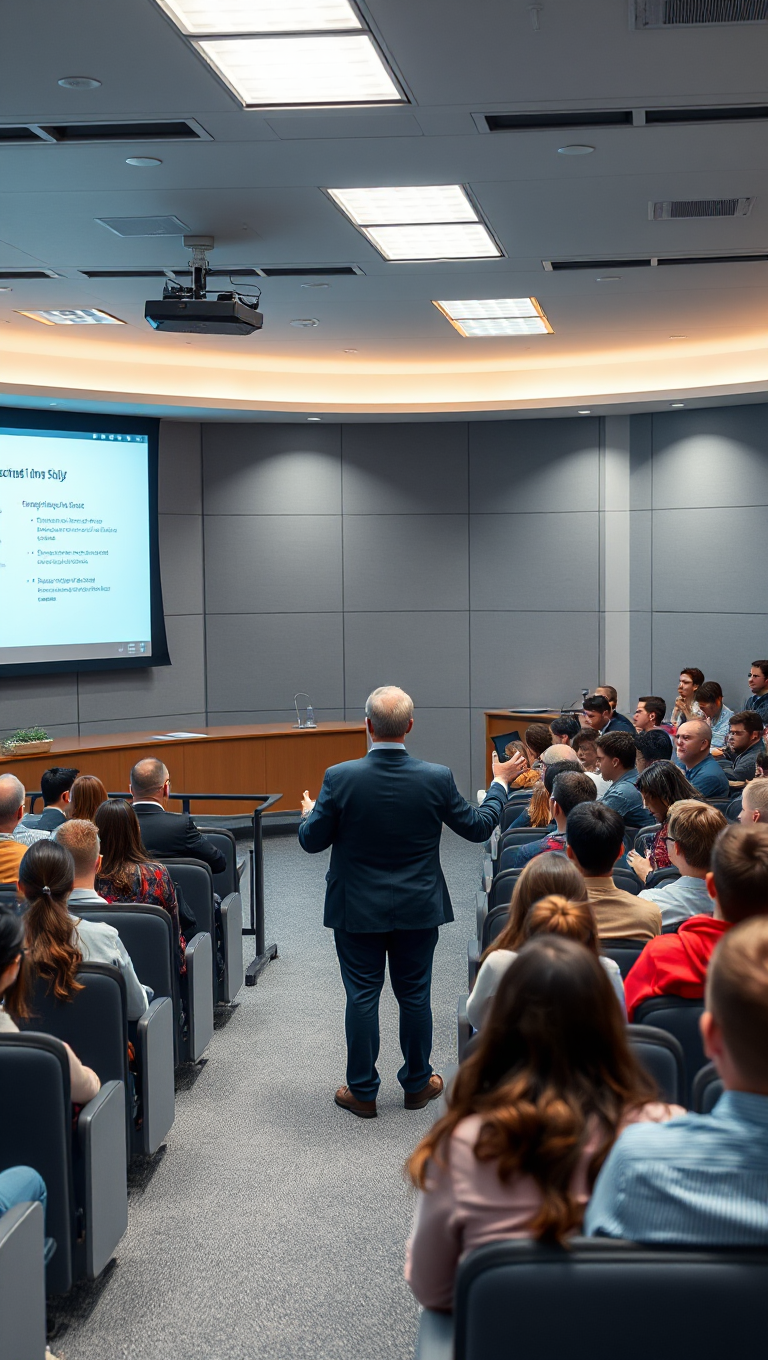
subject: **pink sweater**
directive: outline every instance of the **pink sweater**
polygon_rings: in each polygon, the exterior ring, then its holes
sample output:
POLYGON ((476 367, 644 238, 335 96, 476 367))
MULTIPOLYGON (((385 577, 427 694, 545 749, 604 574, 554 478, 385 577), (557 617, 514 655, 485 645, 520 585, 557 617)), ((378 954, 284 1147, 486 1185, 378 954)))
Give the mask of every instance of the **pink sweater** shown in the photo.
MULTIPOLYGON (((416 1297, 424 1307, 445 1311, 452 1310, 455 1273, 460 1259, 471 1250, 496 1240, 528 1237, 527 1226, 541 1204, 541 1195, 532 1177, 519 1176, 504 1184, 498 1177, 495 1162, 479 1162, 473 1154, 482 1122, 481 1115, 468 1117, 458 1125, 451 1138, 447 1168, 431 1162, 427 1174, 427 1190, 419 1194, 413 1230, 407 1247, 405 1277, 416 1297)), ((587 1142, 571 1186, 572 1193, 585 1206, 589 1198, 586 1176, 589 1162, 600 1140, 596 1136, 587 1142)), ((647 1105, 626 1121, 663 1121, 685 1112, 679 1107, 657 1103, 647 1105)))

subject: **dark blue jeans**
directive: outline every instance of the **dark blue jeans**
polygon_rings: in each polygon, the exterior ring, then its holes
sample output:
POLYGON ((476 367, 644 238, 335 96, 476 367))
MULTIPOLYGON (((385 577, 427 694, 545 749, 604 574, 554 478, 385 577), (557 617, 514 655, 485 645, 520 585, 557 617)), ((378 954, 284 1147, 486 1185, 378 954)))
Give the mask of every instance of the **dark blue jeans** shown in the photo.
POLYGON ((432 1043, 431 984, 433 954, 438 938, 438 927, 426 929, 403 930, 381 933, 359 933, 336 929, 334 935, 346 997, 345 1029, 348 1055, 346 1080, 350 1090, 358 1100, 375 1100, 380 1082, 376 1064, 380 1046, 379 1023, 379 1000, 384 981, 387 955, 389 959, 390 980, 400 1011, 399 1037, 405 1063, 396 1075, 405 1092, 414 1094, 426 1085, 432 1073, 430 1058, 432 1043))

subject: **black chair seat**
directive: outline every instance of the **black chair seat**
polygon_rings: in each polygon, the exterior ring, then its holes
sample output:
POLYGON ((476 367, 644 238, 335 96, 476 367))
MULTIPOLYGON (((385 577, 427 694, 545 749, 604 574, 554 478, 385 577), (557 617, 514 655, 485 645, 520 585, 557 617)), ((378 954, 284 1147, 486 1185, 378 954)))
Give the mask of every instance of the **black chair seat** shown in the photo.
POLYGON ((699 1020, 704 1008, 704 1001, 669 995, 662 997, 652 997, 641 1003, 635 1012, 634 1021, 639 1024, 650 1025, 666 1030, 680 1042, 684 1055, 686 1078, 686 1095, 685 1104, 690 1108, 693 1103, 693 1084, 696 1074, 707 1062, 704 1052, 699 1027, 699 1020))

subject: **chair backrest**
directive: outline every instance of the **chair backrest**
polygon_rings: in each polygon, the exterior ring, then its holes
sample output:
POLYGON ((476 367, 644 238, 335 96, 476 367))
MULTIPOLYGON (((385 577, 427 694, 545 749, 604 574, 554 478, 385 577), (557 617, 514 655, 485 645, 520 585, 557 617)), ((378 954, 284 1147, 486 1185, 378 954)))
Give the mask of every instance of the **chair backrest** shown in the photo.
POLYGON ((231 831, 225 828, 207 828, 200 826, 200 830, 205 839, 213 844, 224 855, 227 862, 226 870, 213 874, 214 891, 223 899, 231 893, 239 891, 239 881, 237 869, 237 858, 235 837, 231 831))
POLYGON ((616 962, 620 970, 622 979, 626 978, 630 970, 644 949, 646 941, 627 939, 612 939, 610 940, 600 941, 601 952, 616 962))
POLYGON ((658 1085, 660 1098, 668 1103, 687 1105, 684 1055, 679 1041, 669 1032, 651 1025, 634 1024, 628 1027, 628 1038, 635 1055, 658 1085))
POLYGON ((213 876, 209 866, 201 861, 189 858, 173 858, 167 857, 160 860, 166 866, 174 884, 180 887, 186 902, 196 919, 198 932, 207 932, 215 940, 215 922, 213 896, 213 876))
POLYGON ((117 970, 106 964, 83 962, 78 970, 77 979, 84 987, 67 1001, 58 1001, 48 987, 46 979, 38 977, 33 984, 30 1006, 30 1018, 23 1022, 23 1029, 46 1033, 68 1043, 83 1063, 95 1071, 103 1084, 114 1079, 127 1083, 127 1056, 128 1042, 126 993, 124 980, 117 970))
POLYGON ((740 793, 736 798, 732 799, 729 803, 725 811, 726 818, 730 822, 736 822, 742 809, 742 796, 740 793))
POLYGON ((699 1020, 704 1008, 703 1001, 669 995, 662 997, 652 997, 642 1003, 635 1012, 634 1019, 637 1024, 650 1025, 669 1031, 680 1042, 684 1055, 686 1075, 686 1105, 690 1108, 692 1104, 692 1088, 695 1075, 706 1063, 699 1027, 699 1020))
POLYGON ((516 881, 522 873, 522 869, 506 869, 499 872, 494 879, 488 895, 488 912, 501 905, 508 908, 516 881))
POLYGON ((655 823, 638 830, 634 838, 634 847, 636 851, 642 855, 647 855, 650 844, 661 827, 660 823, 655 823))
POLYGON ((89 908, 76 908, 77 915, 86 920, 105 922, 116 929, 132 961, 137 976, 144 985, 151 988, 156 997, 169 996, 173 999, 178 996, 178 972, 173 963, 174 950, 172 917, 162 908, 147 904, 117 903, 89 908))
POLYGON ((634 895, 638 895, 643 886, 634 871, 626 867, 614 866, 612 873, 612 878, 615 886, 634 895))
POLYGON ((56 1239, 57 1248, 47 1269, 47 1286, 50 1293, 65 1293, 72 1285, 72 1245, 75 1232, 75 1203, 71 1151, 71 1110, 69 1064, 66 1051, 60 1040, 43 1033, 3 1034, 0 1039, 0 1166, 29 1165, 41 1175, 47 1187, 46 1235, 56 1239))
POLYGON ((509 920, 509 909, 507 904, 493 908, 485 917, 483 923, 481 946, 481 952, 485 950, 499 935, 509 920))
POLYGON ((469 1253, 458 1267, 454 1305, 454 1360, 510 1360, 522 1356, 564 1356, 580 1350, 575 1338, 585 1338, 584 1353, 596 1360, 608 1360, 615 1353, 617 1336, 623 1360, 646 1360, 651 1349, 655 1360, 678 1360, 682 1356, 694 1356, 699 1360, 717 1360, 736 1346, 742 1355, 761 1354, 768 1322, 768 1252, 763 1249, 694 1250, 643 1247, 600 1239, 575 1239, 566 1250, 518 1240, 494 1243, 469 1253), (645 1319, 651 1306, 653 1341, 645 1319), (542 1345, 542 1327, 546 1327, 546 1344, 542 1345))
POLYGON ((652 871, 646 880, 643 886, 646 889, 657 887, 675 881, 680 878, 680 871, 674 866, 669 866, 652 871))
POLYGON ((500 821, 500 829, 502 833, 506 831, 528 805, 530 801, 530 790, 526 790, 512 796, 503 809, 500 821))
POLYGON ((723 1093, 724 1086, 713 1063, 708 1063, 697 1072, 692 1083, 692 1096, 691 1107, 696 1113, 709 1114, 723 1093))
POLYGON ((497 873, 515 867, 514 863, 515 851, 520 847, 541 840, 550 833, 550 828, 533 828, 525 830, 520 829, 506 833, 500 842, 497 873))
POLYGON ((710 798, 705 800, 708 805, 716 808, 726 814, 730 805, 733 800, 733 795, 729 794, 726 798, 710 798))

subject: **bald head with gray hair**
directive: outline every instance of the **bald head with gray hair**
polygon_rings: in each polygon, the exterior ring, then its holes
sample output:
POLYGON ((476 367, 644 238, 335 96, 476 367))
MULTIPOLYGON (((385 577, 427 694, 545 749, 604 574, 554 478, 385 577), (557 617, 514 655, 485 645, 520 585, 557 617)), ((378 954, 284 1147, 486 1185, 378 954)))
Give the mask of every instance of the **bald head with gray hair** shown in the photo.
POLYGON ((5 831, 12 830, 18 821, 20 814, 20 809, 23 810, 25 798, 25 788, 21 781, 11 773, 0 776, 0 830, 5 831))
POLYGON ((410 696, 397 686, 388 685, 379 687, 370 694, 365 704, 365 714, 370 723, 373 735, 381 740, 401 741, 409 730, 413 720, 414 705, 410 696))

